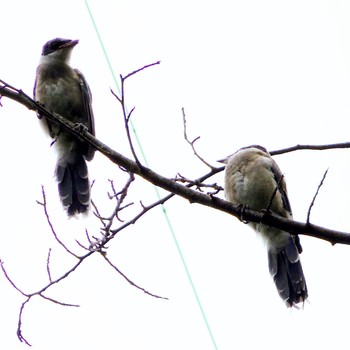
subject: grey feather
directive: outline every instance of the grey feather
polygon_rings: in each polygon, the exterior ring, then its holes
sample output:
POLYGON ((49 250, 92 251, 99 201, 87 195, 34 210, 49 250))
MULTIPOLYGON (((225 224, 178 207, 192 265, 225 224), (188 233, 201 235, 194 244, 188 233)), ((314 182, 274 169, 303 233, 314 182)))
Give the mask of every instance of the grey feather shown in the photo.
MULTIPOLYGON (((225 194, 227 199, 236 205, 243 205, 257 211, 268 209, 275 214, 288 219, 292 219, 292 212, 287 193, 286 183, 283 174, 277 164, 263 147, 255 145, 240 149, 231 156, 220 161, 226 164, 225 175, 225 194)), ((266 240, 268 249, 268 266, 279 294, 289 307, 307 299, 308 293, 299 255, 302 251, 299 237, 279 229, 253 222, 248 224, 266 240)))
MULTIPOLYGON (((34 87, 34 96, 47 110, 61 115, 74 123, 83 124, 91 134, 95 136, 95 128, 92 107, 92 98, 90 89, 82 73, 78 70, 70 67, 69 60, 73 48, 79 41, 57 38, 48 42, 44 45, 34 87)), ((48 120, 44 116, 39 115, 43 126, 48 134, 55 139, 54 143, 57 148, 59 156, 55 171, 60 197, 63 205, 67 210, 69 216, 87 211, 90 200, 90 187, 86 162, 92 160, 95 152, 94 148, 60 126, 48 120)))
POLYGON ((268 255, 269 270, 273 278, 278 292, 280 296, 290 307, 297 303, 304 301, 308 297, 308 293, 305 279, 296 245, 294 244, 294 240, 287 245, 287 247, 277 253, 269 250, 268 255))
POLYGON ((87 166, 83 156, 77 154, 73 161, 69 162, 64 158, 61 158, 58 163, 56 169, 56 178, 58 182, 59 195, 63 206, 66 208, 69 215, 73 215, 76 213, 83 213, 87 211, 89 207, 90 197, 90 186, 88 176, 87 166))

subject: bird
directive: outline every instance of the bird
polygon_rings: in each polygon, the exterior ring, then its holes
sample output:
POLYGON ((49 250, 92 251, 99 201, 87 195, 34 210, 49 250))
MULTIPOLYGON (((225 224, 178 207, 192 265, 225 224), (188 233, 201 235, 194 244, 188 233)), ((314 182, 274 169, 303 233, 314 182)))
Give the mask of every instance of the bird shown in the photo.
MULTIPOLYGON (((228 201, 242 208, 249 208, 256 211, 269 211, 281 217, 291 220, 293 219, 291 208, 287 193, 285 178, 279 167, 265 148, 259 145, 253 145, 240 149, 230 156, 218 162, 226 164, 225 170, 224 187, 225 196, 228 201)), ((302 251, 299 236, 261 223, 249 222, 249 226, 262 236, 267 246, 269 271, 273 279, 279 294, 288 307, 297 307, 297 303, 303 303, 308 297, 308 291, 299 255, 302 251)))
MULTIPOLYGON (((36 72, 36 77, 34 87, 34 99, 42 105, 47 111, 61 115, 78 126, 86 128, 89 133, 95 136, 95 126, 92 105, 92 95, 86 79, 78 69, 73 69, 70 65, 70 58, 74 47, 78 44, 79 40, 56 38, 45 43, 36 72)), ((95 149, 73 134, 59 125, 49 120, 39 112, 38 116, 45 131, 52 139, 58 152, 58 158, 55 170, 55 176, 58 183, 58 190, 61 202, 69 217, 82 213, 87 213, 90 205, 90 186, 86 161, 91 161, 94 156, 95 149)))

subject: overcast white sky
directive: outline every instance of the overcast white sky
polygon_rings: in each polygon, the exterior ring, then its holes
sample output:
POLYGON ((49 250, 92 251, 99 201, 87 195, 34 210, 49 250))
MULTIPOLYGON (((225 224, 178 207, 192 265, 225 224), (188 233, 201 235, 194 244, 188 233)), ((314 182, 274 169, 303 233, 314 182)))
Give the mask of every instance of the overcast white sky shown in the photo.
MULTIPOLYGON (((350 6, 349 1, 188 1, 100 1, 89 4, 116 76, 127 73, 146 64, 161 60, 162 64, 133 77, 126 85, 128 107, 136 106, 133 121, 150 166, 161 174, 172 177, 178 172, 193 179, 208 171, 196 158, 183 139, 181 107, 186 109, 189 137, 202 136, 197 144, 199 152, 212 164, 243 146, 257 143, 274 150, 298 144, 322 144, 349 141, 350 89, 350 6)), ((248 227, 226 214, 178 199, 168 202, 166 208, 212 333, 211 338, 196 301, 172 237, 160 208, 154 210, 129 229, 120 233, 109 245, 108 257, 132 280, 151 292, 168 297, 169 301, 154 299, 131 286, 117 274, 97 255, 89 259, 65 281, 49 289, 46 295, 64 302, 80 304, 80 308, 61 307, 36 297, 24 309, 22 331, 35 350, 82 349, 176 349, 192 350, 269 348, 274 349, 317 348, 349 349, 348 324, 346 317, 350 312, 350 247, 330 244, 313 238, 301 236, 303 248, 302 261, 309 289, 309 301, 302 310, 287 309, 279 298, 268 272, 265 246, 248 227)), ((98 234, 99 222, 93 218, 68 221, 60 205, 53 175, 55 156, 33 113, 3 97, 0 115, 2 124, 0 192, 2 200, 0 257, 14 282, 26 293, 35 292, 47 283, 46 258, 50 247, 52 277, 58 277, 75 263, 55 242, 45 221, 42 209, 35 201, 41 199, 41 183, 45 186, 53 223, 62 240, 71 248, 81 253, 74 240, 84 242, 86 226, 91 234, 98 234)), ((117 91, 84 2, 62 0, 58 2, 33 0, 29 2, 8 1, 1 6, 2 29, 0 65, 0 78, 30 94, 43 43, 53 38, 62 37, 81 40, 73 52, 72 65, 84 72, 93 94, 97 138, 129 157, 120 107, 108 89, 117 91)), ((301 152, 275 157, 285 175, 295 219, 305 221, 309 204, 326 169, 329 173, 312 212, 312 223, 349 232, 350 156, 347 150, 320 152, 301 152)), ((0 273, 0 349, 25 349, 16 336, 19 308, 24 299, 0 273)), ((92 196, 106 216, 113 205, 107 198, 108 180, 113 178, 118 189, 124 185, 125 177, 102 156, 98 154, 89 165, 91 178, 96 181, 92 196)), ((136 207, 122 213, 125 220, 137 211, 139 199, 148 205, 156 200, 154 188, 138 179, 129 194, 136 207)), ((223 183, 223 173, 209 182, 223 183)))

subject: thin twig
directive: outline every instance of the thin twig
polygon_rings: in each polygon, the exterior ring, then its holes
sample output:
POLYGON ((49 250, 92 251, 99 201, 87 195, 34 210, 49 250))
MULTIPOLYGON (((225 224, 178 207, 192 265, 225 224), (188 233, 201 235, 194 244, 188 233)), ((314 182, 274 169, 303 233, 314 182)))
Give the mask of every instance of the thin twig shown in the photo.
POLYGON ((223 188, 216 183, 210 184, 206 184, 197 180, 193 180, 189 179, 178 173, 176 177, 173 180, 178 182, 185 183, 189 185, 193 186, 198 190, 202 192, 202 188, 211 188, 215 190, 212 192, 207 192, 208 195, 214 195, 220 192, 221 191, 223 191, 223 188))
MULTIPOLYGON (((141 167, 141 163, 139 160, 137 155, 133 144, 129 126, 130 120, 130 115, 131 114, 127 113, 127 109, 125 101, 125 94, 124 89, 125 79, 127 79, 120 76, 121 80, 121 97, 120 101, 123 113, 124 123, 124 125, 126 132, 129 145, 130 148, 135 161, 138 166, 141 167)), ((135 108, 131 109, 134 110, 134 109, 135 108)))
POLYGON ((159 61, 146 65, 141 68, 137 69, 130 73, 125 76, 120 75, 121 85, 121 93, 120 91, 121 97, 116 94, 111 90, 112 94, 116 97, 122 108, 124 121, 124 125, 126 130, 128 142, 133 156, 136 163, 137 165, 141 167, 141 163, 139 160, 134 147, 131 136, 129 125, 132 114, 134 112, 135 108, 134 106, 130 111, 131 112, 127 112, 127 109, 125 101, 125 88, 124 90, 126 80, 136 74, 146 69, 156 65, 160 64, 160 61, 159 61))
POLYGON ((49 281, 52 282, 52 279, 50 269, 50 260, 51 252, 51 248, 49 248, 49 250, 47 258, 47 264, 46 264, 48 276, 49 277, 49 281))
POLYGON ((91 205, 92 205, 94 209, 93 213, 96 218, 98 218, 103 226, 106 227, 107 224, 105 222, 105 218, 103 218, 99 212, 98 208, 94 201, 92 199, 91 201, 91 205))
POLYGON ((159 64, 162 62, 160 61, 159 61, 149 64, 146 65, 141 68, 137 69, 123 77, 123 80, 125 80, 138 73, 146 69, 159 64))
POLYGON ((121 103, 122 103, 122 101, 120 97, 110 88, 110 91, 115 98, 121 103))
POLYGON ((0 265, 3 272, 6 278, 12 286, 15 289, 24 296, 29 296, 25 293, 18 287, 16 285, 13 281, 9 276, 4 266, 4 262, 0 260, 0 265))
POLYGON ((29 296, 22 304, 20 308, 20 310, 18 320, 17 332, 17 336, 20 341, 25 343, 26 345, 31 346, 31 345, 22 334, 22 328, 21 330, 22 322, 22 318, 23 312, 25 305, 29 302, 31 298, 29 296))
POLYGON ((59 277, 57 279, 53 280, 45 286, 43 287, 39 290, 35 292, 29 294, 25 294, 28 296, 40 295, 45 291, 51 287, 55 284, 56 284, 68 277, 72 272, 74 272, 87 257, 91 256, 92 252, 89 252, 80 258, 76 264, 63 274, 59 277))
POLYGON ((327 175, 329 169, 327 169, 324 173, 321 182, 319 184, 316 192, 309 207, 307 217, 306 223, 308 224, 310 223, 310 219, 311 211, 315 203, 315 201, 324 182, 327 175))
POLYGON ((156 298, 168 300, 168 298, 157 295, 152 293, 141 287, 136 284, 131 280, 123 273, 107 258, 106 254, 101 254, 103 257, 114 270, 118 272, 127 282, 138 289, 143 291, 144 293, 156 298))
POLYGON ((73 307, 79 307, 81 306, 77 304, 65 303, 52 298, 46 296, 40 293, 41 294, 37 294, 44 299, 54 303, 62 306, 73 307))
MULTIPOLYGON (((118 216, 119 211, 123 209, 122 208, 121 206, 127 195, 129 188, 134 180, 135 180, 135 177, 133 173, 129 173, 129 177, 126 183, 122 189, 122 190, 117 193, 116 194, 117 204, 115 208, 111 217, 115 217, 120 221, 122 221, 118 216)), ((108 223, 105 229, 106 233, 111 228, 112 224, 112 219, 109 224, 108 223)), ((133 204, 131 204, 124 206, 126 207, 133 204)))
POLYGON ((83 249, 87 251, 88 251, 92 250, 90 248, 92 243, 91 242, 89 248, 85 246, 77 240, 75 240, 78 245, 83 249))
POLYGON ((187 134, 187 123, 186 119, 185 110, 186 109, 182 108, 183 123, 184 133, 184 138, 189 145, 190 145, 195 156, 202 162, 211 169, 215 169, 215 167, 208 163, 204 158, 199 155, 194 145, 196 141, 200 139, 200 136, 197 136, 194 140, 190 141, 187 134))
POLYGON ((111 195, 108 193, 107 192, 109 199, 117 198, 117 197, 120 192, 117 192, 114 186, 114 180, 108 179, 109 182, 113 193, 113 195, 111 195))
POLYGON ((330 144, 320 145, 302 145, 300 144, 286 148, 269 152, 272 156, 277 155, 279 155, 291 152, 302 150, 324 150, 341 149, 350 148, 350 142, 345 142, 341 143, 330 144))
POLYGON ((43 202, 41 203, 37 201, 37 203, 40 203, 43 207, 47 222, 53 235, 58 243, 70 254, 76 258, 80 258, 77 255, 70 250, 69 249, 58 237, 51 221, 50 218, 47 208, 46 196, 43 184, 42 186, 41 185, 42 189, 43 202))
POLYGON ((127 121, 128 124, 131 118, 132 113, 134 112, 136 107, 133 107, 127 115, 126 119, 127 121))

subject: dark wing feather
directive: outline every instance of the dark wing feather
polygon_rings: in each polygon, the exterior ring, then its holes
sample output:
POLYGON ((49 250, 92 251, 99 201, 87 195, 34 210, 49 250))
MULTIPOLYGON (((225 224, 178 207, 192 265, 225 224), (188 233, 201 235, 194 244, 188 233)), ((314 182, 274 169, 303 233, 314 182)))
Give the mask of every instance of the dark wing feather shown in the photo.
MULTIPOLYGON (((275 181, 278 185, 278 189, 281 195, 282 200, 284 209, 289 213, 292 218, 292 211, 288 197, 287 193, 286 184, 285 179, 284 181, 283 175, 276 163, 272 163, 274 164, 271 166, 271 170, 274 176, 275 181)), ((302 247, 300 243, 299 236, 297 235, 293 235, 293 239, 297 249, 300 254, 302 251, 302 247)))
MULTIPOLYGON (((77 69, 74 69, 74 70, 78 77, 81 90, 81 92, 83 103, 84 110, 86 114, 86 125, 88 129, 89 133, 95 136, 95 128, 94 117, 92 107, 92 95, 88 84, 85 78, 81 72, 77 69)), ((89 147, 86 157, 87 160, 91 160, 93 158, 95 150, 91 147, 89 147)))
POLYGON ((283 204, 283 208, 292 216, 292 212, 290 204, 287 193, 286 184, 283 175, 281 171, 275 162, 274 162, 272 166, 271 167, 271 171, 273 174, 275 180, 278 185, 278 189, 281 195, 282 200, 283 204))

